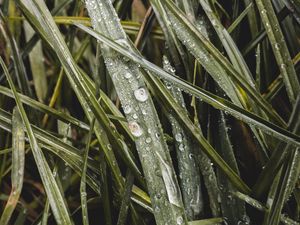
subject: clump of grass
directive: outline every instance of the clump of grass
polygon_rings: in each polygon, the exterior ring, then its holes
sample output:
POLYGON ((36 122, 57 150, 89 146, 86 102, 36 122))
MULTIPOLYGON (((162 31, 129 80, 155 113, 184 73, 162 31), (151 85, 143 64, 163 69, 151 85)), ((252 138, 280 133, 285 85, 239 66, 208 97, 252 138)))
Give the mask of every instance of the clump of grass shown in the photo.
POLYGON ((300 224, 300 206, 299 107, 300 103, 299 84, 299 19, 300 5, 298 1, 258 0, 254 1, 170 0, 129 1, 89 0, 83 1, 3 0, 0 4, 0 64, 0 149, 1 225, 12 224, 119 224, 177 224, 261 224, 265 225, 300 224))

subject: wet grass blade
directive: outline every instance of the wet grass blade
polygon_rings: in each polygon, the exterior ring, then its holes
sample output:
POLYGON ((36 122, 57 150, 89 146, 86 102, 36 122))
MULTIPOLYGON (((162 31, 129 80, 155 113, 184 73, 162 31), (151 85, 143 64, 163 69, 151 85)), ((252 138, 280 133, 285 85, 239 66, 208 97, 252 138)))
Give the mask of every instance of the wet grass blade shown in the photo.
POLYGON ((126 224, 126 221, 131 198, 131 192, 133 185, 134 181, 134 177, 130 171, 128 171, 126 177, 126 181, 123 195, 122 200, 118 217, 117 225, 122 225, 126 224))
POLYGON ((91 121, 94 116, 96 119, 95 128, 95 132, 102 149, 105 151, 109 165, 113 171, 119 186, 122 187, 124 183, 121 178, 121 174, 119 169, 112 149, 108 147, 109 142, 108 137, 115 141, 110 142, 116 149, 120 149, 125 162, 132 168, 133 172, 139 181, 143 184, 143 179, 134 159, 130 159, 128 154, 124 154, 128 151, 125 149, 126 144, 122 140, 115 128, 112 127, 109 119, 101 106, 99 105, 94 93, 92 92, 82 76, 81 72, 78 66, 77 66, 60 33, 44 2, 40 1, 34 2, 26 0, 27 6, 20 2, 23 12, 34 27, 38 30, 41 35, 50 45, 59 57, 60 61, 64 68, 73 89, 76 94, 79 101, 82 106, 89 121, 91 121), (36 12, 35 16, 26 8, 30 6, 32 10, 36 12), (105 139, 103 137, 102 130, 104 130, 107 135, 105 139))
POLYGON ((20 88, 23 93, 30 96, 31 97, 33 97, 32 91, 30 87, 27 73, 18 47, 16 41, 12 35, 11 31, 7 25, 6 20, 4 16, 0 10, 0 16, 2 29, 2 32, 5 32, 5 36, 9 38, 8 39, 11 47, 12 54, 11 52, 13 58, 15 62, 14 65, 15 71, 15 75, 17 79, 19 88, 20 88))
POLYGON ((1 57, 0 62, 2 67, 5 73, 10 86, 13 92, 15 100, 17 105, 28 136, 33 154, 43 183, 53 212, 55 217, 58 224, 73 224, 68 211, 63 195, 56 182, 53 176, 49 166, 39 146, 28 119, 26 113, 20 100, 17 94, 15 87, 9 74, 6 66, 4 62, 1 57))
POLYGON ((82 208, 82 221, 83 225, 89 225, 88 211, 87 204, 87 200, 86 181, 87 165, 91 139, 92 138, 94 123, 95 123, 95 119, 93 119, 91 124, 91 128, 88 134, 86 147, 85 150, 83 157, 83 165, 81 178, 80 185, 81 206, 82 208))
POLYGON ((189 22, 181 11, 170 1, 166 0, 165 5, 168 9, 168 13, 171 19, 173 28, 175 31, 179 39, 185 44, 188 49, 199 61, 221 87, 224 91, 235 103, 237 93, 240 97, 244 97, 247 95, 260 107, 271 120, 281 125, 286 125, 282 119, 274 110, 269 111, 272 107, 269 103, 265 101, 252 84, 248 82, 246 78, 239 73, 232 65, 210 41, 189 22), (232 85, 236 88, 232 90, 232 85))
POLYGON ((300 145, 299 141, 299 137, 282 128, 281 128, 276 125, 265 120, 258 116, 235 105, 228 101, 209 92, 186 81, 163 70, 159 67, 148 61, 143 58, 135 53, 127 50, 127 49, 103 35, 88 28, 79 24, 75 24, 80 28, 117 51, 124 55, 151 72, 158 77, 168 81, 175 85, 186 92, 195 96, 211 105, 216 108, 222 110, 238 119, 257 127, 267 133, 277 137, 283 141, 292 142, 297 145, 300 145))
POLYGON ((12 167, 11 176, 12 182, 11 180, 12 185, 11 192, 6 205, 3 211, 2 215, 0 219, 0 224, 5 225, 9 224, 9 221, 18 202, 21 192, 23 185, 24 174, 25 160, 25 133, 23 127, 22 118, 21 120, 20 113, 16 107, 13 112, 13 118, 12 133, 13 137, 12 144, 12 167))
MULTIPOLYGON (((38 99, 40 102, 44 102, 44 101, 46 97, 48 85, 47 84, 47 80, 45 67, 43 58, 42 46, 41 41, 39 41, 32 50, 29 55, 29 58, 31 67, 31 71, 33 75, 33 79, 35 91, 38 99)), ((26 40, 28 41, 31 39, 35 32, 34 31, 26 21, 24 24, 24 28, 26 36, 26 40)))
POLYGON ((223 218, 213 218, 209 219, 206 219, 194 221, 191 221, 187 224, 192 225, 210 225, 219 224, 224 221, 223 218))
MULTIPOLYGON (((102 45, 101 48, 107 69, 111 77, 119 97, 128 122, 129 129, 135 138, 136 147, 140 158, 147 184, 148 189, 154 210, 154 214, 157 224, 175 223, 179 220, 182 225, 187 223, 180 191, 175 173, 165 140, 163 138, 163 134, 156 110, 144 82, 141 71, 137 65, 129 61, 117 52, 112 52, 110 48, 102 45), (137 106, 132 109, 132 105, 137 106), (160 193, 159 197, 156 196, 160 193)), ((107 33, 112 39, 117 40, 123 45, 130 46, 125 33, 120 24, 114 8, 109 1, 103 2, 86 0, 86 6, 92 21, 93 28, 99 32, 107 33)))
MULTIPOLYGON (((169 114, 168 117, 169 121, 171 124, 173 136, 175 139, 175 146, 177 155, 177 159, 179 172, 179 179, 183 196, 183 200, 185 205, 185 210, 189 221, 199 217, 203 210, 203 202, 201 188, 201 179, 198 166, 196 163, 196 160, 193 142, 192 141, 192 136, 191 138, 173 115, 169 114), (185 187, 190 186, 190 189, 185 187)), ((182 94, 180 90, 174 86, 167 82, 165 82, 166 87, 167 87, 177 103, 182 106, 182 109, 188 114, 182 94)), ((175 70, 170 63, 167 57, 163 55, 163 66, 165 70, 173 74, 175 70)), ((218 210, 212 209, 213 213, 218 210)), ((212 191, 208 187, 208 192, 212 191)))
POLYGON ((300 91, 300 86, 299 81, 297 77, 295 69, 293 65, 289 51, 283 35, 278 21, 273 8, 271 1, 268 0, 264 1, 260 0, 256 0, 256 3, 259 10, 260 14, 262 20, 269 39, 271 45, 278 65, 283 78, 288 95, 291 103, 294 104, 296 100, 297 95, 300 91))

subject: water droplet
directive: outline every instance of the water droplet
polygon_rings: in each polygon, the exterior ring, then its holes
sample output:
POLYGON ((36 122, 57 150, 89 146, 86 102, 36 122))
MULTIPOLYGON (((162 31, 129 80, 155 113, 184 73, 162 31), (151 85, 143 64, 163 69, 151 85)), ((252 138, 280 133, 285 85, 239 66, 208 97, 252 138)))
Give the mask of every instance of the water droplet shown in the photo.
POLYGON ((179 216, 177 219, 177 225, 181 225, 183 223, 183 219, 182 216, 179 216))
POLYGON ((159 140, 160 136, 160 133, 156 133, 155 135, 157 139, 158 138, 159 140))
POLYGON ((125 114, 129 114, 132 110, 132 107, 129 105, 125 105, 123 108, 125 114))
POLYGON ((177 133, 175 136, 176 141, 181 142, 182 142, 183 138, 181 133, 177 133))
POLYGON ((282 69, 286 69, 286 64, 281 64, 280 67, 282 69))
POLYGON ((144 88, 140 88, 134 91, 134 95, 137 100, 141 102, 145 102, 148 98, 148 94, 144 88))
POLYGON ((184 144, 181 143, 179 146, 179 150, 183 152, 185 149, 184 144))
POLYGON ((159 193, 157 193, 156 196, 157 199, 160 199, 161 198, 161 194, 159 193))
POLYGON ((132 74, 128 72, 127 71, 124 75, 125 78, 128 79, 132 77, 132 74))
POLYGON ((133 117, 134 119, 138 119, 138 115, 136 114, 134 114, 133 117))
POLYGON ((112 148, 111 144, 107 144, 107 147, 110 151, 112 148))
POLYGON ((260 13, 265 14, 266 12, 266 10, 264 9, 260 11, 262 12, 260 13))
POLYGON ((151 143, 152 140, 151 137, 147 137, 146 139, 146 143, 149 143, 147 144, 151 143))
POLYGON ((165 83, 167 89, 171 89, 172 88, 172 84, 168 82, 165 83))
POLYGON ((250 223, 250 219, 248 215, 247 217, 246 213, 244 216, 243 214, 242 220, 243 220, 245 225, 249 225, 250 223))
POLYGON ((133 136, 138 137, 139 137, 143 134, 143 130, 142 129, 137 122, 130 122, 128 123, 129 129, 133 135, 133 136))

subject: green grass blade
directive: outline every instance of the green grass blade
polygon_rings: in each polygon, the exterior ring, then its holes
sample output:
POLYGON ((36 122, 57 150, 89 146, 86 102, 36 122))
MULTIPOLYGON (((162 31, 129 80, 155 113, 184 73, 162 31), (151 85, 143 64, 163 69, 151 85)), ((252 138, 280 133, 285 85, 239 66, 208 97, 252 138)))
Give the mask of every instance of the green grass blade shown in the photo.
MULTIPOLYGON (((218 178, 218 182, 220 189, 221 202, 222 210, 222 215, 227 218, 227 222, 230 224, 237 224, 243 222, 243 220, 247 220, 248 216, 247 217, 245 206, 243 202, 235 197, 231 193, 236 191, 236 188, 228 181, 224 175, 221 170, 217 170, 218 178)), ((229 130, 231 129, 228 124, 228 120, 226 120, 224 113, 220 112, 217 122, 218 123, 217 128, 218 128, 216 132, 217 138, 217 144, 216 148, 225 161, 231 166, 237 174, 240 174, 235 156, 234 151, 231 140, 229 136, 229 130)))
MULTIPOLYGON (((63 142, 63 141, 56 137, 32 125, 33 131, 41 146, 55 154, 68 164, 79 174, 81 174, 82 165, 82 157, 79 150, 63 142)), ((1 124, 2 128, 11 133, 11 128, 10 128, 12 123, 10 114, 0 110, 0 122, 4 123, 1 124)), ((94 188, 98 185, 95 185, 95 179, 92 178, 92 176, 89 176, 89 184, 96 192, 100 192, 98 188, 94 188)), ((100 173, 96 165, 94 161, 89 160, 89 167, 92 171, 100 173)))
POLYGON ((191 221, 187 224, 192 225, 212 225, 219 224, 224 221, 223 218, 213 218, 209 219, 206 219, 194 221, 191 221))
POLYGON ((118 217, 117 225, 122 225, 126 224, 126 221, 129 207, 130 203, 131 196, 131 192, 134 181, 134 177, 130 171, 128 171, 126 177, 126 181, 123 195, 122 200, 118 217))
MULTIPOLYGON (((186 218, 179 188, 169 152, 166 143, 163 138, 163 134, 156 110, 143 80, 141 72, 137 65, 129 61, 117 52, 112 52, 110 48, 102 46, 102 51, 105 61, 106 67, 111 77, 123 107, 128 123, 131 132, 135 138, 136 145, 147 182, 148 189, 154 209, 154 214, 157 224, 174 223, 179 220, 181 224, 186 224, 186 218), (132 110, 132 105, 138 106, 132 110), (156 197, 159 192, 161 197, 156 197)), ((94 29, 100 32, 107 33, 112 39, 117 40, 125 46, 129 45, 126 35, 120 24, 115 11, 109 1, 104 2, 87 0, 86 4, 94 29)))
POLYGON ((104 141, 101 130, 105 130, 107 136, 113 140, 111 144, 117 149, 122 150, 123 158, 126 159, 126 163, 132 168, 133 172, 139 181, 143 184, 143 179, 134 159, 128 158, 128 154, 123 153, 128 151, 123 147, 127 145, 123 142, 116 129, 112 129, 111 122, 102 108, 98 103, 94 93, 92 92, 82 76, 81 72, 71 55, 53 19, 50 15, 50 13, 43 1, 34 2, 27 0, 25 0, 26 6, 20 2, 23 12, 33 25, 50 45, 59 57, 60 61, 64 68, 72 87, 76 94, 84 110, 87 117, 91 121, 94 115, 97 121, 95 125, 95 132, 98 139, 101 144, 101 148, 105 150, 109 165, 113 170, 119 185, 121 188, 123 184, 115 157, 113 154, 112 149, 107 148, 109 141, 107 137, 104 141), (34 16, 26 7, 31 7, 30 9, 35 12, 34 16))
POLYGON ((72 224, 72 222, 63 196, 54 178, 47 162, 39 146, 28 119, 26 113, 18 96, 15 87, 9 74, 6 66, 4 62, 1 57, 0 62, 2 67, 5 73, 10 86, 13 92, 15 99, 17 105, 21 115, 22 120, 26 129, 30 142, 31 148, 42 180, 53 212, 55 216, 56 220, 58 224, 72 224))
POLYGON ((253 10, 254 7, 253 2, 250 2, 247 6, 243 11, 235 20, 227 29, 228 33, 232 33, 234 29, 238 26, 245 17, 245 16, 249 15, 249 12, 253 10))
POLYGON ((247 79, 238 72, 221 53, 218 49, 209 42, 205 36, 194 27, 194 25, 189 22, 178 8, 170 1, 166 0, 165 5, 168 9, 168 13, 172 21, 173 28, 175 31, 178 37, 186 46, 189 50, 199 61, 230 98, 235 102, 236 98, 235 93, 232 91, 235 90, 240 97, 245 97, 245 92, 266 114, 271 120, 276 122, 276 123, 284 125, 282 118, 273 110, 269 110, 273 107, 267 102, 266 102, 253 86, 247 80, 247 79), (232 84, 234 84, 235 89, 232 88, 232 84))
MULTIPOLYGON (((177 156, 178 165, 179 173, 179 178, 182 191, 183 199, 188 220, 192 220, 198 217, 201 213, 203 209, 203 202, 200 182, 201 177, 200 177, 198 165, 196 164, 195 153, 193 150, 193 145, 192 138, 186 133, 184 128, 180 124, 170 113, 168 117, 170 124, 171 122, 173 136, 175 139, 175 144, 177 156), (185 187, 190 186, 190 189, 185 187)), ((177 103, 182 106, 183 110, 188 114, 183 97, 181 91, 177 88, 166 82, 165 83, 166 87, 167 87, 177 103)), ((166 56, 164 56, 163 61, 163 66, 165 70, 171 73, 175 71, 171 64, 166 56)), ((210 192, 210 189, 207 190, 210 192)))
MULTIPOLYGON (((18 95, 22 103, 27 105, 44 113, 45 113, 49 114, 58 119, 66 123, 69 123, 75 126, 85 130, 90 130, 89 126, 85 123, 65 113, 52 108, 29 97, 18 93, 18 95)), ((10 89, 0 85, 0 93, 6 96, 13 98, 14 96, 11 90, 10 89)))
POLYGON ((259 0, 255 0, 258 8, 272 48, 278 65, 284 81, 289 98, 291 103, 294 104, 298 93, 300 92, 300 86, 295 69, 292 62, 290 54, 288 49, 278 21, 273 8, 271 1, 267 0, 265 1, 259 0))
MULTIPOLYGON (((269 174, 277 174, 283 162, 286 157, 290 152, 294 151, 295 147, 287 143, 279 143, 276 147, 274 151, 273 151, 269 161, 266 163, 264 169, 259 176, 253 189, 253 195, 256 197, 261 197, 266 190, 268 189, 271 184, 273 180, 273 177, 270 177, 269 174)), ((297 134, 300 132, 300 122, 299 118, 300 106, 299 101, 300 103, 300 95, 299 95, 293 109, 292 113, 290 117, 288 129, 297 134)))
POLYGON ((86 176, 88 159, 90 144, 92 136, 93 131, 92 127, 93 129, 95 121, 93 118, 91 125, 91 128, 88 134, 86 147, 85 150, 83 157, 83 165, 81 178, 80 185, 80 195, 81 199, 82 215, 82 221, 83 225, 89 225, 89 221, 87 204, 87 200, 86 183, 86 176))
POLYGON ((194 95, 204 101, 216 108, 224 111, 230 114, 238 119, 257 127, 267 133, 277 137, 282 140, 288 142, 288 141, 292 142, 297 145, 300 145, 299 141, 299 137, 282 128, 281 128, 274 124, 269 122, 254 114, 241 108, 222 98, 212 94, 186 81, 163 70, 159 67, 150 62, 133 52, 128 51, 127 49, 122 46, 99 33, 79 24, 75 24, 80 28, 96 38, 101 41, 108 45, 115 50, 142 66, 146 69, 153 72, 153 75, 168 81, 175 85, 186 92, 190 94, 194 95))
POLYGON ((15 75, 17 79, 19 87, 23 93, 32 97, 32 91, 29 85, 28 76, 21 56, 20 53, 17 43, 12 34, 8 26, 7 25, 6 20, 4 16, 0 10, 1 25, 2 27, 2 32, 5 32, 5 36, 8 38, 9 44, 11 48, 12 53, 12 57, 15 61, 14 65, 15 71, 15 75))
MULTIPOLYGON (((206 153, 210 158, 228 177, 232 183, 236 186, 238 190, 248 193, 250 189, 240 178, 226 163, 209 143, 203 136, 200 129, 192 122, 183 110, 181 106, 174 100, 168 91, 164 90, 164 87, 160 80, 154 79, 150 76, 145 73, 145 76, 152 90, 152 93, 155 93, 155 97, 159 100, 162 108, 167 112, 171 112, 174 117, 179 121, 181 125, 185 127, 187 132, 192 136, 196 143, 196 146, 200 148, 200 149, 197 148, 195 155, 200 156, 199 163, 200 169, 204 171, 208 169, 213 170, 210 160, 203 154, 206 153), (203 151, 202 153, 198 151, 203 151)), ((213 173, 210 172, 205 172, 207 177, 213 173)))
MULTIPOLYGON (((46 97, 48 85, 47 87, 47 80, 44 62, 43 59, 43 55, 41 41, 39 41, 32 50, 29 55, 29 57, 31 69, 33 76, 34 87, 36 92, 37 97, 40 102, 44 102, 44 101, 46 97)), ((26 39, 28 41, 31 39, 35 32, 34 31, 27 22, 24 22, 24 27, 26 39)))
POLYGON ((13 137, 12 146, 12 172, 11 177, 12 189, 6 205, 3 211, 2 215, 0 219, 0 224, 4 225, 8 224, 13 212, 14 211, 19 199, 23 185, 24 174, 25 160, 25 133, 24 133, 22 120, 19 112, 16 107, 13 112, 13 118, 12 133, 13 137))

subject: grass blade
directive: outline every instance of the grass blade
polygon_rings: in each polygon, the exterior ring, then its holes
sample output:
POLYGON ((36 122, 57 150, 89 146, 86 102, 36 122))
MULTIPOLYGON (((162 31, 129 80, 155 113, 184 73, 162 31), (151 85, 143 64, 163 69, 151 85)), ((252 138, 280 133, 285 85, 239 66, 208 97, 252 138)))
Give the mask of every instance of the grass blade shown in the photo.
POLYGON ((26 113, 18 96, 15 87, 9 74, 6 66, 4 62, 1 57, 0 62, 2 67, 5 73, 10 86, 13 92, 15 100, 21 115, 22 120, 26 129, 29 139, 32 151, 42 180, 53 212, 55 217, 58 224, 72 224, 71 217, 70 219, 69 213, 62 194, 54 178, 47 162, 39 146, 28 119, 26 113))
POLYGON ((175 85, 186 92, 190 94, 194 95, 204 101, 216 108, 222 110, 238 119, 257 127, 265 132, 273 135, 284 141, 290 141, 297 145, 300 145, 298 136, 293 134, 286 130, 281 128, 276 125, 271 123, 252 113, 241 108, 222 98, 212 94, 211 93, 188 82, 163 70, 159 67, 141 57, 133 52, 128 51, 127 49, 115 42, 111 40, 103 35, 88 28, 79 24, 75 24, 80 28, 117 51, 129 58, 146 69, 153 72, 153 75, 168 81, 175 85))
MULTIPOLYGON (((186 219, 180 191, 175 173, 166 143, 163 138, 163 134, 156 110, 143 81, 142 75, 137 65, 129 61, 121 55, 116 52, 111 52, 110 48, 102 46, 102 51, 105 61, 106 67, 111 77, 123 107, 132 134, 135 138, 136 145, 147 182, 152 204, 154 208, 154 213, 157 224, 175 223, 179 220, 181 224, 186 224, 186 219), (132 105, 138 106, 132 110, 132 105), (156 195, 160 193, 159 197, 156 195)), ((115 11, 109 1, 104 2, 87 0, 86 5, 95 30, 106 33, 112 38, 127 46, 129 45, 126 35, 119 22, 115 11)))
POLYGON ((299 81, 297 77, 295 69, 292 62, 291 57, 289 52, 283 35, 278 21, 273 8, 271 1, 267 0, 265 1, 259 0, 255 0, 258 8, 270 42, 276 59, 278 65, 283 78, 290 101, 293 105, 295 103, 297 95, 300 91, 300 86, 299 81))
MULTIPOLYGON (((192 138, 187 134, 185 130, 176 119, 170 114, 168 117, 170 124, 171 122, 173 136, 175 139, 178 165, 179 173, 179 178, 183 196, 183 200, 185 205, 185 210, 189 221, 198 218, 202 212, 203 208, 203 202, 201 188, 200 184, 201 182, 200 178, 199 169, 196 163, 195 154, 193 150, 193 145, 192 138), (189 186, 192 188, 185 188, 189 186)), ((182 106, 183 110, 188 114, 181 91, 177 88, 166 82, 165 83, 166 87, 167 87, 177 103, 182 106)), ((171 73, 175 70, 171 65, 167 57, 164 55, 163 62, 163 66, 165 70, 171 73)), ((207 190, 210 192, 210 189, 207 190)))
POLYGON ((25 160, 25 133, 24 133, 22 120, 19 112, 17 108, 15 108, 13 114, 13 118, 12 133, 13 137, 12 156, 12 176, 11 174, 12 180, 12 189, 6 205, 3 211, 2 215, 0 219, 0 224, 5 225, 9 224, 9 221, 18 202, 21 192, 23 185, 24 174, 25 160))

